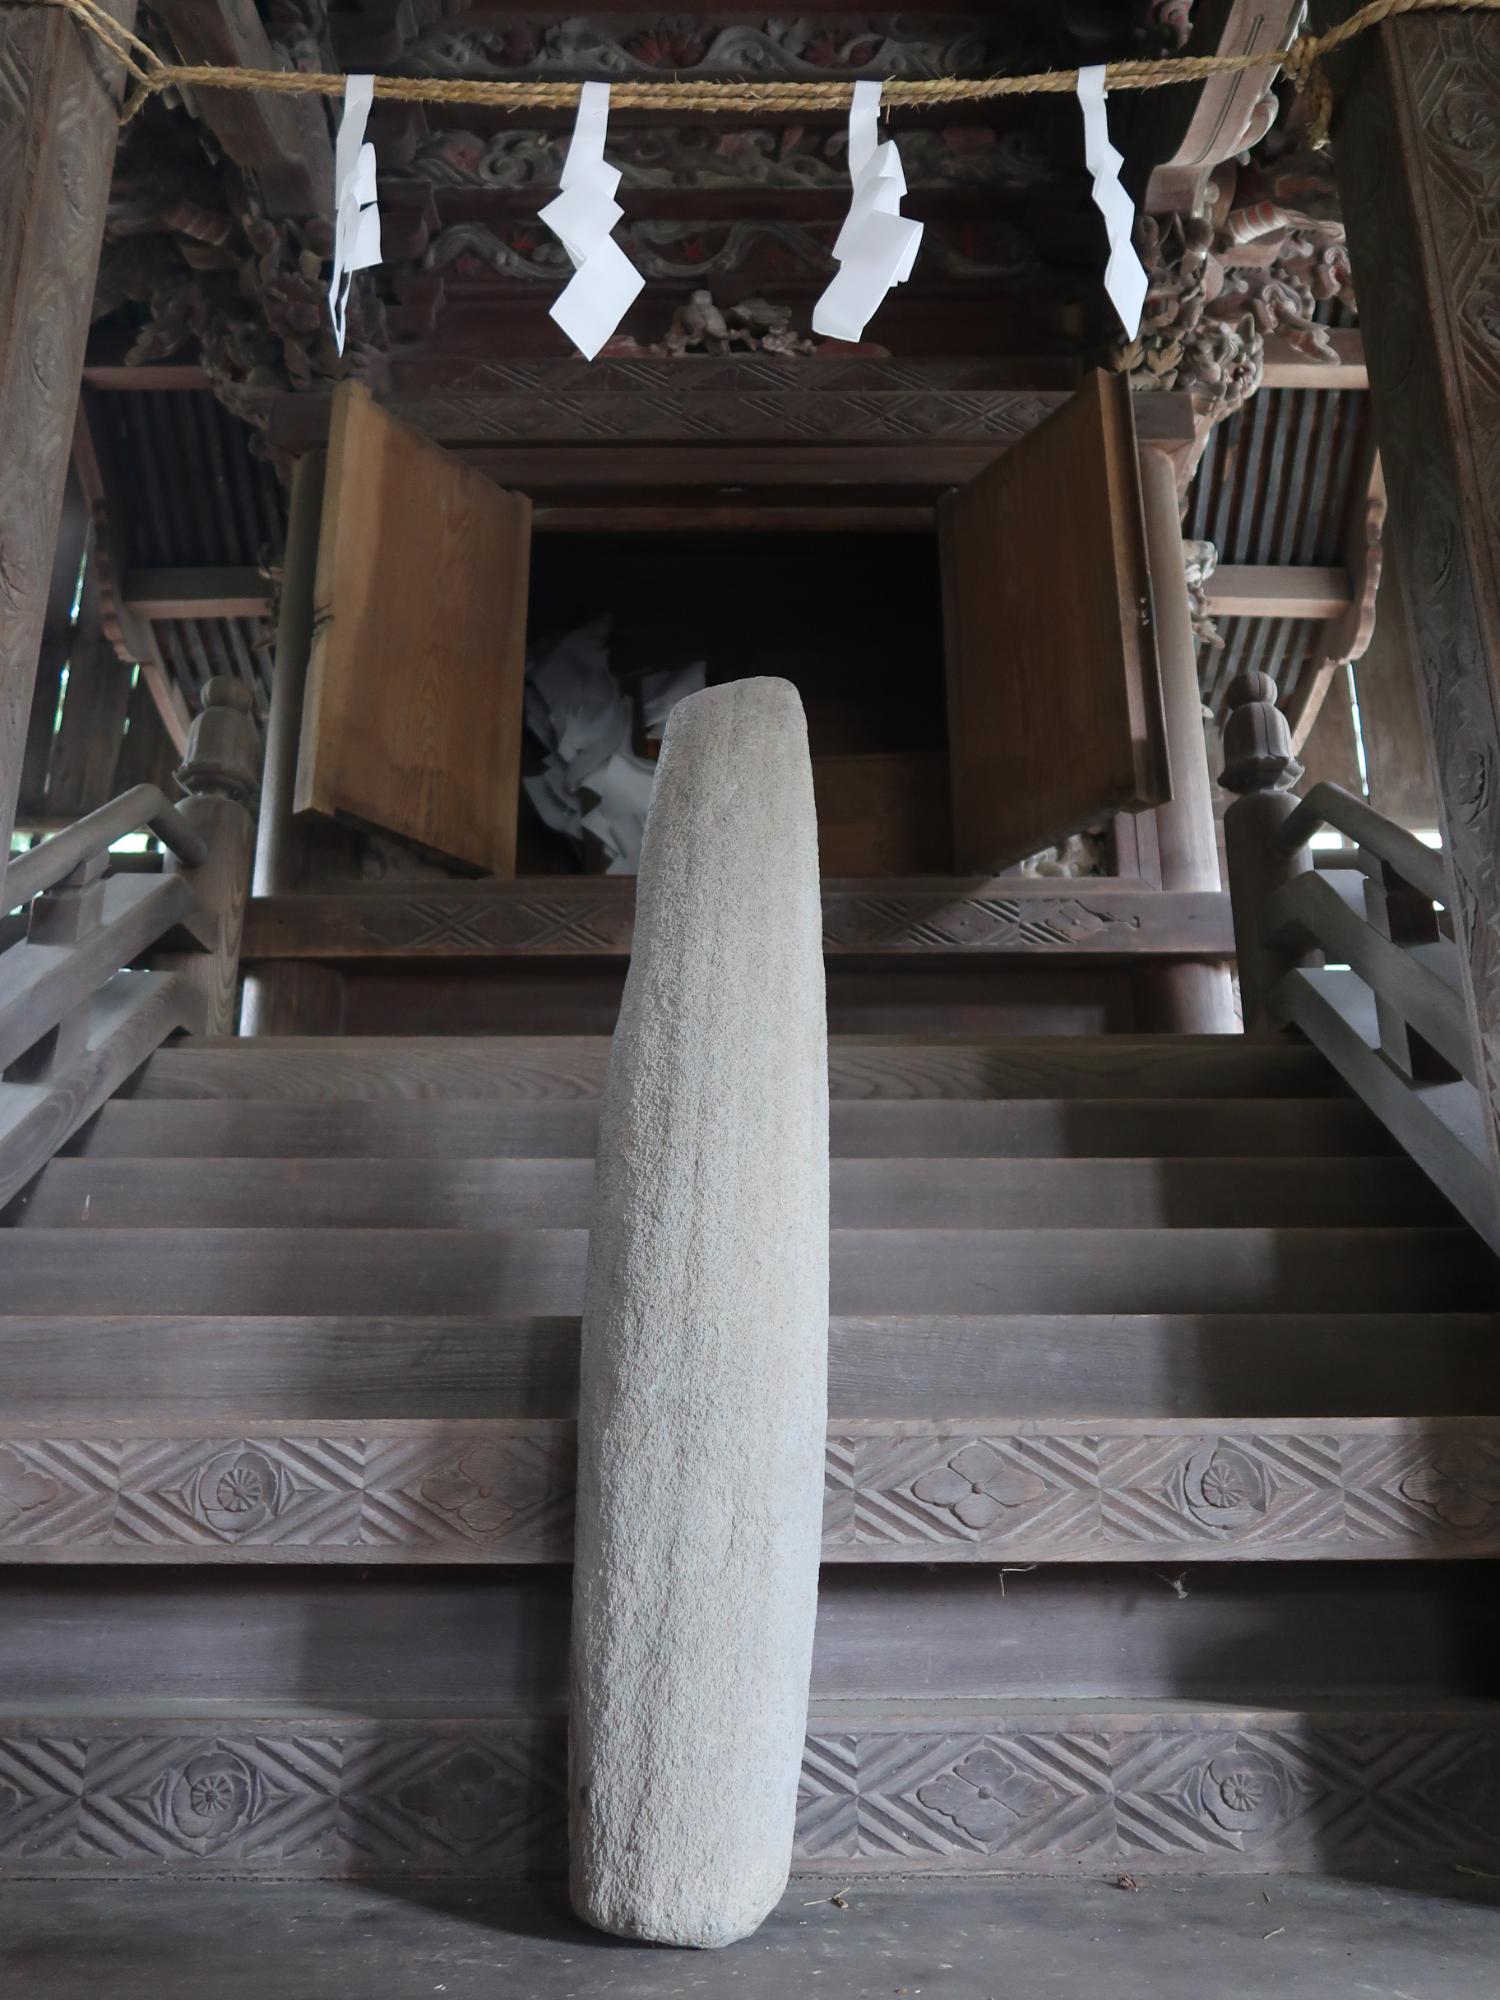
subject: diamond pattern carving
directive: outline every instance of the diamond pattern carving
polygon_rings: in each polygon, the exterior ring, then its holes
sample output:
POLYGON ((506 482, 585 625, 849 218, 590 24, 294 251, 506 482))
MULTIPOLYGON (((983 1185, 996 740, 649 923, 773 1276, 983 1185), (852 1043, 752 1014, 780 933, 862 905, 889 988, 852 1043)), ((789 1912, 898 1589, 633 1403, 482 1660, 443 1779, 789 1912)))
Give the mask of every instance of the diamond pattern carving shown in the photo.
MULTIPOLYGON (((1008 1431, 1002 1426, 841 1422, 827 1440, 824 1552, 828 1561, 993 1560, 1054 1561, 1486 1554, 1500 1552, 1500 1423, 1493 1419, 1369 1420, 1302 1428, 1293 1420, 1219 1432, 1187 1423, 1008 1431)), ((21 1431, 0 1442, 0 1548, 8 1560, 233 1560, 255 1550, 287 1560, 561 1561, 570 1556, 574 1440, 570 1422, 516 1419, 490 1423, 306 1424, 248 1436, 157 1434, 43 1436, 21 1431)))
MULTIPOLYGON (((836 1707, 813 1715, 804 1760, 794 1849, 799 1863, 857 1874, 1009 1869, 1019 1872, 1326 1867, 1334 1862, 1457 1861, 1491 1852, 1500 1823, 1500 1725, 1399 1714, 1157 1715, 1067 1712, 1053 1721, 987 1715, 949 1727, 936 1720, 843 1722, 836 1707)), ((236 1872, 322 1876, 409 1870, 455 1873, 559 1866, 565 1858, 566 1741, 559 1716, 475 1720, 238 1720, 217 1729, 168 1717, 131 1726, 12 1724, 0 1734, 0 1867, 8 1877, 96 1871, 104 1861, 112 1874, 236 1872)))

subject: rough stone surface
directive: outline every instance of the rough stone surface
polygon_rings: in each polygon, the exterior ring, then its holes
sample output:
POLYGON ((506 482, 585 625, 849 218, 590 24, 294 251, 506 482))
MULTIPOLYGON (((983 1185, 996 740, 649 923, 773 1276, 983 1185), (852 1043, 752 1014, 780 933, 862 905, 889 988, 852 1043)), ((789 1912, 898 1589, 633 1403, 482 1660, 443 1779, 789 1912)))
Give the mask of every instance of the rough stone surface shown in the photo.
POLYGON ((752 1931, 776 1905, 788 1877, 816 1607, 826 1405, 828 1134, 826 1028, 814 803, 803 709, 789 683, 759 678, 707 689, 674 709, 666 732, 638 878, 635 943, 603 1101, 583 1324, 572 1674, 571 1817, 573 1903, 581 1916, 611 1933, 678 1944, 721 1946, 752 1931))

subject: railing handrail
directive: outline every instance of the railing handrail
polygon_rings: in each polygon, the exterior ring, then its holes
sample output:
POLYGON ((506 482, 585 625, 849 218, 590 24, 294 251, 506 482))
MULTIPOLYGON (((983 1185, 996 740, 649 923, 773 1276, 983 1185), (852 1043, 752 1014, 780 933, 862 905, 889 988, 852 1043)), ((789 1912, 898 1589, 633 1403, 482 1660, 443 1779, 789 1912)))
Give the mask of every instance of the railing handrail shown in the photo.
POLYGON ((1306 1036, 1493 1248, 1500 1251, 1500 1197, 1483 1093, 1484 1069, 1476 1048, 1451 940, 1445 940, 1439 910, 1452 902, 1445 858, 1362 799, 1329 782, 1318 783, 1299 801, 1289 789, 1302 774, 1272 681, 1247 672, 1231 685, 1222 785, 1237 795, 1226 813, 1225 831, 1245 1022, 1252 1029, 1294 1028, 1306 1036), (1353 843, 1336 872, 1318 873, 1308 842, 1326 824, 1353 843))
POLYGON ((0 884, 0 916, 22 907, 37 895, 57 885, 81 865, 107 850, 116 840, 147 828, 186 866, 198 867, 207 859, 207 844, 157 786, 141 783, 24 853, 11 858, 0 884))
POLYGON ((1323 827, 1327 825, 1390 868, 1397 876, 1434 902, 1446 905, 1451 896, 1443 853, 1431 847, 1360 799, 1332 781, 1322 781, 1311 788, 1278 830, 1275 846, 1286 856, 1304 846, 1323 827))

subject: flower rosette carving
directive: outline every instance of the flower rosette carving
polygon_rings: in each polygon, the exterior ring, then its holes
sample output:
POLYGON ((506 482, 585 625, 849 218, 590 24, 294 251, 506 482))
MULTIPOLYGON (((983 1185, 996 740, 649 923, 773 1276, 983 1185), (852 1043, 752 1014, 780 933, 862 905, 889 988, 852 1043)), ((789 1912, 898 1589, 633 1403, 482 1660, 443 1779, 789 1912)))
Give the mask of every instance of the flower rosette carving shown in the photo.
POLYGON ((281 1513, 295 1490, 287 1471, 260 1448, 241 1442, 217 1454, 202 1466, 179 1494, 189 1513, 218 1536, 236 1541, 267 1526, 281 1513))
POLYGON ((1054 1786, 1027 1773, 995 1749, 982 1746, 968 1754, 949 1771, 918 1788, 916 1798, 924 1806, 947 1819, 974 1840, 987 1847, 1003 1844, 1026 1824, 1042 1817, 1060 1797, 1054 1786))
POLYGON ((1270 1497, 1265 1470, 1246 1449, 1219 1439, 1194 1452, 1182 1469, 1182 1499, 1189 1516, 1202 1525, 1224 1533, 1247 1529, 1259 1523, 1268 1512, 1270 1497))
POLYGON ((1015 1465, 991 1445, 978 1441, 966 1445, 940 1465, 913 1480, 910 1491, 920 1502, 950 1514, 958 1524, 975 1535, 986 1533, 1009 1511, 1035 1503, 1045 1496, 1048 1483, 1028 1468, 1015 1465))
POLYGON ((221 1742, 162 1772, 142 1801, 152 1822, 178 1847, 200 1855, 220 1851, 257 1823, 271 1806, 287 1796, 268 1784, 263 1774, 247 1759, 221 1742))
POLYGON ((1398 1486, 1402 1497, 1453 1528, 1478 1531, 1491 1523, 1500 1507, 1500 1456, 1478 1445, 1441 1451, 1405 1475, 1398 1486))
POLYGON ((0 1534, 9 1529, 27 1514, 47 1506, 58 1497, 60 1490, 57 1480, 37 1471, 10 1445, 0 1448, 0 1534))
POLYGON ((1280 1824, 1290 1814, 1291 1789, 1286 1772, 1264 1753, 1238 1747, 1208 1762, 1202 1773, 1198 1789, 1201 1806, 1208 1819, 1230 1834, 1247 1835, 1264 1832, 1280 1824))
POLYGON ((443 1463, 423 1478, 418 1489, 421 1500, 480 1540, 504 1535, 518 1518, 552 1502, 566 1499, 572 1487, 556 1451, 482 1442, 443 1463))
POLYGON ((496 1841, 517 1806, 518 1783, 506 1769, 474 1746, 465 1746, 400 1787, 396 1795, 397 1804, 437 1835, 447 1845, 469 1856, 496 1841))

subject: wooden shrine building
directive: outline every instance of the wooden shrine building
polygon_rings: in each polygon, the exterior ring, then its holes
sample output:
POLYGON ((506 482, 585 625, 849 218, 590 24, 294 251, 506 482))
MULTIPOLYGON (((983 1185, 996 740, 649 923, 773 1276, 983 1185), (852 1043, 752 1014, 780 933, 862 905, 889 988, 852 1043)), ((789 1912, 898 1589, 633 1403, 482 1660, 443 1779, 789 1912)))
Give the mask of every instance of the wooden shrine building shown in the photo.
POLYGON ((1102 285, 1106 241, 1069 92, 890 107, 922 253, 855 344, 812 331, 850 195, 844 108, 615 109, 607 143, 641 294, 591 364, 548 316, 571 265, 538 213, 557 191, 573 108, 376 98, 380 261, 353 278, 343 353, 328 318, 337 99, 129 76, 97 15, 172 65, 468 83, 890 83, 1285 50, 1304 12, 1293 0, 1014 0, 986 10, 507 9, 465 0, 0 0, 0 1009, 0 1880, 25 1902, 117 1874, 215 1897, 272 1878, 520 1878, 560 1858, 577 1325, 598 1097, 631 944, 640 819, 672 693, 758 674, 791 680, 808 715, 821 855, 834 1148, 828 1504, 798 1871, 863 1878, 1500 1871, 1500 1637, 1489 1563, 1500 1545, 1500 261, 1500 21, 1491 10, 1397 13, 1292 80, 1270 60, 1108 97, 1149 287, 1139 335, 1126 341, 1102 285))

